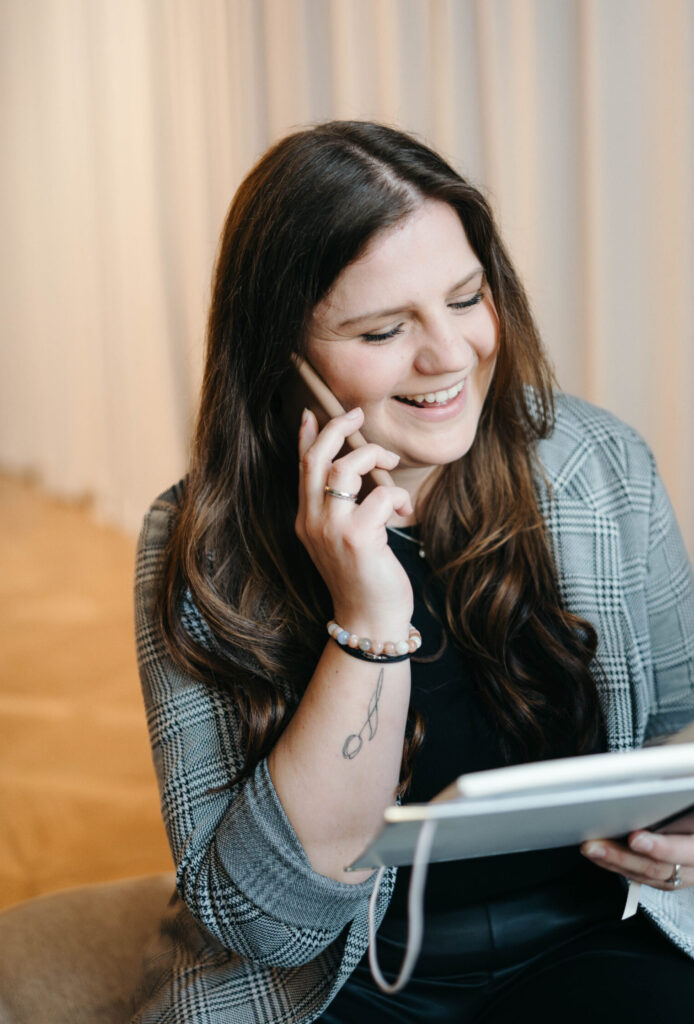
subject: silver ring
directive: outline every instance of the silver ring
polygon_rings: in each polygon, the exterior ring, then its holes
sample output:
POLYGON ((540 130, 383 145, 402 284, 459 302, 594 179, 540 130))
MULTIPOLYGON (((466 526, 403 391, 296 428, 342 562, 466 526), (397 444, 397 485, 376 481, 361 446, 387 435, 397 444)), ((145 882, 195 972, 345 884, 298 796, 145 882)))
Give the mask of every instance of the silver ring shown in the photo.
POLYGON ((356 502, 358 494, 354 493, 344 492, 325 486, 324 491, 327 496, 353 502, 356 502))
POLYGON ((681 864, 674 864, 672 874, 666 880, 667 883, 672 884, 673 888, 678 889, 682 884, 682 880, 680 876, 680 870, 682 866, 681 864))

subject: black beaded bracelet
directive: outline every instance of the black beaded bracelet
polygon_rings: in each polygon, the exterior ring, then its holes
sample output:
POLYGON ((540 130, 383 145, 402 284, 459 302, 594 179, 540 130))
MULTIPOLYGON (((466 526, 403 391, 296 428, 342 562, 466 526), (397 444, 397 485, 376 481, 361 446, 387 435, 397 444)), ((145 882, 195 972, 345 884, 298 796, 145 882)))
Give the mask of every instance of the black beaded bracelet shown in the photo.
POLYGON ((412 656, 410 652, 400 655, 373 654, 365 652, 358 648, 354 648, 339 643, 333 636, 333 640, 342 651, 359 660, 376 663, 386 663, 390 664, 400 662, 408 659, 412 656))

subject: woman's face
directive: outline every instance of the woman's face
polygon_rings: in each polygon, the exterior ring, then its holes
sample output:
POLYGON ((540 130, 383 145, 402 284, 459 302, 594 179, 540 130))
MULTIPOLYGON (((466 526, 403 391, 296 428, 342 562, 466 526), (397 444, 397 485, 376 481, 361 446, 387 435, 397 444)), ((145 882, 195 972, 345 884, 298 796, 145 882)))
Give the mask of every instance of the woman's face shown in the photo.
POLYGON ((342 270, 329 294, 315 308, 308 337, 307 358, 347 410, 359 405, 364 411, 363 436, 400 454, 399 470, 426 469, 450 463, 466 454, 473 442, 494 369, 498 340, 498 318, 479 260, 471 248, 457 213, 443 201, 427 200, 411 214, 373 239, 363 256, 342 270))

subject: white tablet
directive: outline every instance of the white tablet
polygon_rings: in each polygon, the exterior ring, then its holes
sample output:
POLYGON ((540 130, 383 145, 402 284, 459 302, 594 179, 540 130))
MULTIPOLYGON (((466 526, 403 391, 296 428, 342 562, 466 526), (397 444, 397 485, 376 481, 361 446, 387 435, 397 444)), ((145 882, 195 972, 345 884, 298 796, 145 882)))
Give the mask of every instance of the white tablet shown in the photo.
POLYGON ((664 830, 694 832, 694 742, 622 752, 582 756, 515 766, 462 775, 430 803, 387 807, 384 813, 384 827, 360 857, 349 866, 351 870, 412 863, 416 841, 423 821, 434 820, 437 824, 429 860, 435 862, 573 845, 592 839, 620 837, 638 828, 654 828, 662 826, 664 830), (666 824, 673 817, 677 824, 666 824))

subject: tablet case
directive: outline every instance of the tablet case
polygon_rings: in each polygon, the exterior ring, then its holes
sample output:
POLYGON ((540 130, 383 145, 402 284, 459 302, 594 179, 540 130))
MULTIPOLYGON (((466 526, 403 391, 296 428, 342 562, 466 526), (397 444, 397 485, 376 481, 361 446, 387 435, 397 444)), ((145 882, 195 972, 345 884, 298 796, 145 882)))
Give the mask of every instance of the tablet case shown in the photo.
MULTIPOLYGON (((429 803, 386 807, 383 829, 351 865, 349 870, 411 864, 422 823, 429 820, 437 822, 429 858, 432 862, 502 854, 580 844, 588 839, 617 838, 639 828, 655 828, 674 817, 683 831, 694 831, 694 743, 682 744, 540 762, 463 775, 429 803), (689 812, 689 825, 680 818, 689 812)), ((670 823, 663 828, 674 832, 678 825, 670 823)))

